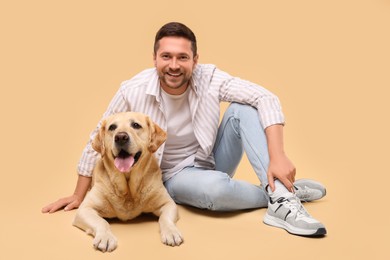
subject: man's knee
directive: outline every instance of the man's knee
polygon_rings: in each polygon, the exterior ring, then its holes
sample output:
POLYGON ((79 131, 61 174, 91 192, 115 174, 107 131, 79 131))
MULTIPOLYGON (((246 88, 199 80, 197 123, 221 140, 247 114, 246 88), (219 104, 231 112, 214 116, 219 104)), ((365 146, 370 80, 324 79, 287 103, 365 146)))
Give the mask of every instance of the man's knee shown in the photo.
POLYGON ((242 125, 247 126, 252 128, 256 126, 261 129, 264 129, 261 122, 257 109, 249 105, 242 104, 238 103, 231 103, 227 111, 227 115, 233 116, 236 122, 236 127, 240 126, 240 129, 242 125))
POLYGON ((227 111, 231 110, 234 111, 235 114, 239 114, 241 113, 255 115, 257 116, 257 109, 249 105, 234 102, 232 103, 231 103, 227 109, 227 111))

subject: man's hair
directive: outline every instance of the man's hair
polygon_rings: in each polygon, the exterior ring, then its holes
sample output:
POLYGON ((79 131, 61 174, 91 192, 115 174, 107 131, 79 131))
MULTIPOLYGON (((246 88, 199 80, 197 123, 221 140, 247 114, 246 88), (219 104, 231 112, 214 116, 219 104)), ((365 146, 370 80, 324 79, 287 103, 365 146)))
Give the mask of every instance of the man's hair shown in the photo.
POLYGON ((194 57, 197 55, 197 48, 196 37, 192 30, 190 29, 185 25, 181 23, 175 22, 170 22, 161 27, 159 31, 156 33, 154 45, 154 54, 157 54, 157 51, 159 47, 159 40, 165 37, 173 36, 174 37, 182 37, 190 41, 191 41, 191 47, 194 57))

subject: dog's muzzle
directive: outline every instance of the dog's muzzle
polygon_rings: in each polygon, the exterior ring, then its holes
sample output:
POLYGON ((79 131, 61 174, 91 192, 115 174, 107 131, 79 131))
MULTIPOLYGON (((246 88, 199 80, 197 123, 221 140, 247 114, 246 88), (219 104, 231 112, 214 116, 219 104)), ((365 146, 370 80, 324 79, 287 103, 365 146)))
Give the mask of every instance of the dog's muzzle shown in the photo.
POLYGON ((125 132, 120 132, 115 135, 114 139, 116 148, 119 150, 118 154, 114 156, 114 164, 117 169, 121 172, 126 173, 124 172, 129 172, 133 166, 138 160, 141 155, 140 151, 135 154, 132 154, 128 152, 128 148, 130 144, 130 139, 129 135, 125 132))

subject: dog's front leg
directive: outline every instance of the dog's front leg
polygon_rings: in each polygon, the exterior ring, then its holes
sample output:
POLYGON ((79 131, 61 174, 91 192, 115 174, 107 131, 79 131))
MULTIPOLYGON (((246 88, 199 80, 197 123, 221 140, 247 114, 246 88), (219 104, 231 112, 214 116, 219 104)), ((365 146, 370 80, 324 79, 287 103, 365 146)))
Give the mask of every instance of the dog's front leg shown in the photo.
POLYGON ((179 230, 175 225, 178 219, 178 215, 177 208, 176 204, 172 201, 168 202, 157 211, 153 213, 160 217, 159 218, 160 232, 161 236, 161 240, 164 244, 172 246, 178 246, 184 242, 183 238, 179 230))
POLYGON ((73 225, 82 229, 88 234, 94 235, 93 246, 97 249, 103 252, 107 252, 106 251, 110 252, 116 249, 117 245, 117 241, 116 237, 112 233, 109 224, 104 218, 100 217, 95 209, 87 207, 80 207, 77 212, 74 220, 73 225))

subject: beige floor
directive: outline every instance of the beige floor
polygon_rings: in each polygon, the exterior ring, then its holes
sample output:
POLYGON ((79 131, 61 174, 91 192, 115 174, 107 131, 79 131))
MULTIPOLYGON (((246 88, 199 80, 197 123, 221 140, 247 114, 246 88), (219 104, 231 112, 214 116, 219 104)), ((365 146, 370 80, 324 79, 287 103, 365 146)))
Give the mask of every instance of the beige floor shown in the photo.
MULTIPOLYGON (((384 0, 362 1, 239 1, 195 1, 191 5, 179 0, 126 2, 68 1, 61 4, 51 1, 18 1, 0 4, 0 46, 1 176, 0 259, 267 259, 390 259, 388 245, 390 228, 388 204, 389 166, 389 134, 390 41, 389 37, 390 3, 384 0), (280 97, 287 120, 285 129, 286 151, 298 169, 298 177, 318 179, 327 186, 328 194, 323 200, 305 205, 307 209, 325 224, 329 233, 325 238, 311 239, 290 235, 284 231, 264 225, 261 221, 266 209, 232 213, 214 213, 180 206, 181 219, 178 223, 186 242, 176 249, 160 244, 156 219, 149 215, 127 223, 113 222, 112 227, 119 240, 119 249, 108 255, 92 249, 92 238, 71 225, 75 212, 60 212, 50 215, 41 214, 41 207, 58 198, 72 193, 76 179, 75 167, 89 133, 93 129, 121 82, 145 68, 153 66, 151 56, 154 33, 164 23, 172 20, 183 21, 197 33, 201 63, 213 63, 225 71, 265 86, 280 97)), ((236 177, 256 183, 256 177, 245 159, 239 169, 236 177)))

